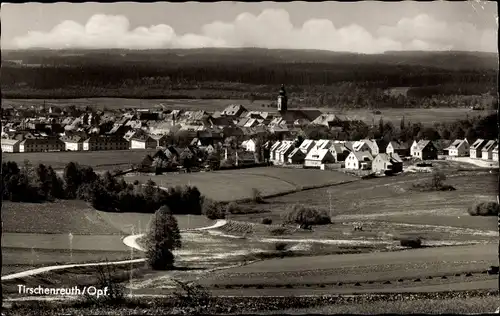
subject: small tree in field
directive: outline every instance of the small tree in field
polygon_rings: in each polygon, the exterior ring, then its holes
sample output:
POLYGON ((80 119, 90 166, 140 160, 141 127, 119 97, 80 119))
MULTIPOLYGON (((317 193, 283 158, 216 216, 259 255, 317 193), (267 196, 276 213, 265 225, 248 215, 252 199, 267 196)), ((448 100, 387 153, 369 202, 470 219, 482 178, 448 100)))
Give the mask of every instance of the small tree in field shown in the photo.
POLYGON ((181 247, 181 238, 178 226, 177 221, 167 206, 163 206, 156 211, 152 220, 150 228, 146 238, 146 245, 147 249, 146 254, 149 265, 155 270, 166 270, 172 267, 174 262, 174 256, 172 251, 181 247))
POLYGON ((285 214, 284 222, 289 223, 294 223, 300 225, 300 228, 309 229, 314 225, 323 225, 331 223, 331 219, 326 212, 304 207, 305 206, 299 205, 294 205, 293 209, 289 213, 285 214))
POLYGON ((431 183, 432 187, 436 190, 438 190, 443 187, 443 183, 446 179, 446 177, 444 173, 442 172, 434 172, 432 178, 431 183))

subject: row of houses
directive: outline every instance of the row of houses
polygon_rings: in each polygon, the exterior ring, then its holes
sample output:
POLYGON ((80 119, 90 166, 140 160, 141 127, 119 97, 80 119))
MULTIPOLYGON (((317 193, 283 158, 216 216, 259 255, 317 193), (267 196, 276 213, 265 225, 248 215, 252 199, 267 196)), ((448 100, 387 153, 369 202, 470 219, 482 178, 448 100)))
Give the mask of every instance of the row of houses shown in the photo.
POLYGON ((63 151, 89 151, 112 150, 145 149, 154 149, 160 147, 164 147, 168 144, 165 136, 144 136, 127 139, 123 137, 112 135, 95 135, 85 138, 77 135, 60 137, 54 136, 38 136, 32 137, 28 136, 23 139, 1 139, 1 146, 2 152, 40 152, 63 151))
MULTIPOLYGON (((382 153, 376 140, 368 139, 353 142, 329 140, 313 140, 307 139, 297 146, 294 141, 283 141, 274 143, 270 149, 270 161, 277 165, 284 164, 302 164, 306 167, 319 167, 326 164, 342 163, 346 169, 370 169, 374 171, 401 170, 403 158, 413 158, 423 160, 430 160, 437 159, 439 150, 433 142, 428 140, 415 141, 410 145, 394 141, 389 142, 382 153)), ((442 150, 450 156, 470 156, 474 158, 479 158, 498 161, 498 143, 494 140, 489 141, 478 139, 469 148, 468 141, 464 139, 455 141, 442 150)), ((254 143, 247 140, 244 144, 247 150, 255 150, 254 143)))

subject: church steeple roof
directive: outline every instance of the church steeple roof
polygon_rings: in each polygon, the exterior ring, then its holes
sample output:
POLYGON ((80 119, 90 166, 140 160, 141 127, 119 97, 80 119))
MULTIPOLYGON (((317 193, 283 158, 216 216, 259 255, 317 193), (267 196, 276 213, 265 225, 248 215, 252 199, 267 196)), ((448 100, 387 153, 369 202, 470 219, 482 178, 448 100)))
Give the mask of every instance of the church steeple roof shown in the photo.
POLYGON ((281 96, 285 96, 286 98, 286 92, 284 84, 282 84, 280 90, 279 95, 281 96))

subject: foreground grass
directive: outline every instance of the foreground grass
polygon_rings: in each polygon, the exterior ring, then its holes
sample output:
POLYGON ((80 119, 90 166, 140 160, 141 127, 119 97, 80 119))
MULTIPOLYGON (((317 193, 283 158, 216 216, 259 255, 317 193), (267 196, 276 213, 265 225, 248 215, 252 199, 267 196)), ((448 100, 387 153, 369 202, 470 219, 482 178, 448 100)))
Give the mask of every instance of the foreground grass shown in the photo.
POLYGON ((189 314, 193 313, 234 315, 243 313, 248 314, 262 313, 266 314, 337 313, 372 314, 401 313, 429 313, 433 314, 444 313, 490 313, 495 311, 498 306, 498 296, 497 291, 470 291, 462 292, 421 293, 397 294, 341 296, 287 297, 210 297, 205 306, 198 306, 170 297, 151 299, 141 298, 96 302, 82 300, 75 302, 33 302, 15 303, 7 309, 9 315, 29 315, 35 313, 41 315, 51 315, 57 311, 58 314, 126 315, 189 314))

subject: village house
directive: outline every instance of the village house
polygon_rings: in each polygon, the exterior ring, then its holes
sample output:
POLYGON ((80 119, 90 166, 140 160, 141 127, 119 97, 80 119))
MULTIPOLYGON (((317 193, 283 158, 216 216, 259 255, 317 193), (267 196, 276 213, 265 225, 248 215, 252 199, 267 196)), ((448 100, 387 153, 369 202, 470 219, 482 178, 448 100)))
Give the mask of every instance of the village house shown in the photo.
POLYGON ((355 142, 354 141, 353 147, 354 151, 369 151, 373 157, 379 154, 379 147, 375 139, 363 139, 362 140, 355 142))
POLYGON ((283 143, 282 141, 282 146, 279 147, 277 151, 278 156, 277 161, 278 163, 283 164, 287 162, 288 160, 288 156, 294 149, 294 142, 292 141, 284 141, 283 143))
POLYGON ((332 154, 334 157, 336 162, 343 161, 346 159, 350 152, 342 143, 336 143, 334 142, 330 147, 329 149, 332 154))
POLYGON ((157 140, 148 135, 143 135, 141 136, 135 137, 135 136, 130 139, 130 149, 156 149, 158 144, 157 140))
POLYGON ((307 167, 317 167, 321 168, 322 165, 327 164, 335 163, 335 159, 332 154, 330 150, 326 149, 322 149, 314 148, 313 149, 309 151, 304 160, 304 166, 307 167))
POLYGON ((2 138, 1 141, 1 148, 2 152, 6 152, 13 153, 20 152, 20 145, 21 141, 17 139, 6 139, 2 138))
POLYGON ((352 151, 347 157, 345 161, 345 167, 346 169, 357 170, 366 170, 371 169, 373 158, 373 157, 369 151, 352 151))
POLYGON ((324 113, 319 116, 310 123, 312 125, 316 125, 329 127, 337 126, 342 123, 342 121, 339 117, 334 114, 332 114, 324 113))
POLYGON ((487 141, 483 139, 477 139, 470 147, 470 158, 481 158, 482 156, 482 148, 486 145, 487 141))
POLYGON ((83 143, 83 150, 86 151, 114 150, 125 150, 129 149, 130 142, 125 139, 121 137, 104 135, 93 135, 86 139, 83 143))
POLYGON ((386 153, 389 154, 394 154, 394 153, 398 154, 398 156, 402 157, 409 156, 410 154, 410 149, 408 145, 404 143, 396 141, 390 141, 387 146, 386 149, 386 153))
POLYGON ((305 152, 299 148, 295 148, 288 156, 288 161, 286 161, 290 164, 304 164, 306 155, 306 152, 305 152))
POLYGON ((245 113, 248 112, 242 105, 236 105, 232 104, 234 105, 230 105, 223 110, 221 114, 224 116, 236 117, 240 117, 241 116, 245 113))
POLYGON ((493 157, 493 150, 495 146, 496 144, 497 146, 497 141, 495 140, 489 140, 486 144, 482 149, 482 154, 481 158, 485 160, 491 160, 493 157))
POLYGON ((428 140, 421 140, 418 142, 414 141, 411 147, 411 156, 414 158, 418 158, 422 160, 428 160, 437 159, 437 150, 432 142, 428 140))
POLYGON ((281 142, 280 141, 276 141, 271 147, 269 151, 270 152, 270 156, 269 160, 271 161, 275 161, 277 158, 277 149, 281 146, 281 142))
POLYGON ((492 153, 492 157, 493 161, 497 161, 497 162, 499 161, 498 156, 498 150, 499 144, 497 143, 493 149, 492 153))
POLYGON ((303 153, 307 155, 307 153, 311 150, 316 146, 316 142, 315 141, 310 139, 306 139, 300 144, 299 148, 303 153))
POLYGON ((63 141, 56 137, 51 137, 35 136, 37 137, 27 138, 20 142, 19 147, 19 152, 47 152, 60 151, 64 151, 65 145, 63 141))
POLYGON ((75 135, 71 136, 64 136, 60 138, 63 142, 65 146, 65 150, 68 151, 79 151, 83 150, 83 146, 84 138, 78 135, 75 135))
POLYGON ((255 152, 256 148, 256 141, 254 139, 250 139, 242 142, 242 147, 247 151, 251 152, 255 152))
POLYGON ((386 172, 395 173, 402 172, 403 168, 403 162, 397 153, 380 153, 372 160, 372 172, 386 172))
POLYGON ((458 139, 454 141, 453 141, 451 145, 445 149, 445 150, 449 156, 459 157, 468 156, 469 156, 470 152, 470 147, 468 142, 467 139, 458 139))
POLYGON ((169 141, 169 137, 166 135, 149 135, 157 142, 156 146, 159 147, 165 147, 168 145, 169 141))

